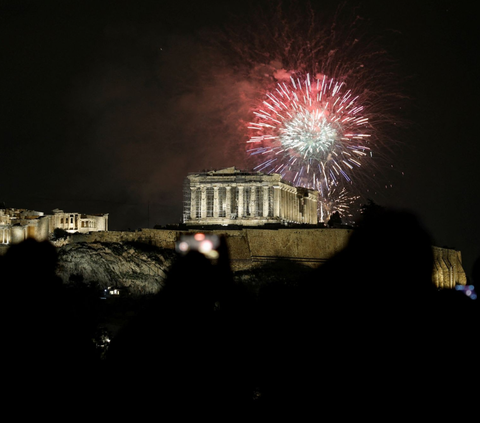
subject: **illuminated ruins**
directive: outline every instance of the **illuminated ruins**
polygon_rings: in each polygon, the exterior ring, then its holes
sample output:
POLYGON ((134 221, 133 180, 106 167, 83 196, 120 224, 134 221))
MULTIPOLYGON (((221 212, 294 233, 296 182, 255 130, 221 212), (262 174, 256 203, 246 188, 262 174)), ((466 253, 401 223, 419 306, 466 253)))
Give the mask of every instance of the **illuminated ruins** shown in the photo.
POLYGON ((61 229, 71 233, 77 232, 82 233, 86 233, 94 231, 108 231, 108 214, 97 214, 89 215, 77 213, 65 213, 64 211, 56 209, 51 215, 46 215, 42 212, 24 209, 8 208, 0 209, 0 244, 5 244, 18 243, 28 238, 33 238, 39 241, 47 240, 55 229, 61 229))
POLYGON ((189 174, 184 184, 183 224, 192 225, 229 225, 260 226, 268 223, 297 224, 317 224, 317 211, 318 193, 312 190, 294 186, 283 180, 279 174, 265 174, 258 172, 251 173, 238 170, 234 166, 226 169, 189 174))

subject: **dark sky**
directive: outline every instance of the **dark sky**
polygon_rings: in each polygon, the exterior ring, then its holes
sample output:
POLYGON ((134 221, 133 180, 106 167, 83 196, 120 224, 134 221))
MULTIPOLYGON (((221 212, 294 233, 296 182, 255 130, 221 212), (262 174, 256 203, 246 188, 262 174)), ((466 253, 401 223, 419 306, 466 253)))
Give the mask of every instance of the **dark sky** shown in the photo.
MULTIPOLYGON (((208 48, 215 32, 255 15, 257 9, 248 2, 236 2, 234 7, 222 1, 40 1, 1 0, 0 4, 1 68, 1 131, 0 200, 9 207, 28 208, 48 212, 55 208, 84 213, 110 212, 111 229, 119 230, 180 222, 182 206, 182 182, 187 173, 205 169, 232 166, 248 168, 250 163, 245 151, 247 135, 241 122, 249 113, 248 101, 255 86, 238 76, 220 52, 208 48)), ((407 100, 398 112, 399 121, 407 122, 396 135, 395 154, 390 160, 396 171, 371 188, 371 197, 379 204, 409 209, 418 215, 433 236, 435 245, 454 248, 462 252, 467 273, 480 253, 480 188, 479 152, 477 130, 479 87, 479 16, 466 1, 404 1, 384 1, 346 2, 344 8, 350 8, 367 23, 372 35, 395 62, 395 85, 407 100)), ((318 14, 330 15, 336 8, 335 2, 312 2, 318 14)))

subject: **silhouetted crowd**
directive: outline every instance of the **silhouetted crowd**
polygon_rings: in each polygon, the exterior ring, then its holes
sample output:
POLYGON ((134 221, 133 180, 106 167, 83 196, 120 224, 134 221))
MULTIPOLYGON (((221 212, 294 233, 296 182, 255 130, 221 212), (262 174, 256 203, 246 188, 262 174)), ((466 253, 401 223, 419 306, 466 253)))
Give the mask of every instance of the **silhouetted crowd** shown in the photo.
MULTIPOLYGON (((302 275, 289 284, 271 285, 255 295, 234 280, 225 239, 221 240, 218 259, 213 261, 197 251, 178 258, 170 270, 165 286, 155 298, 113 338, 105 359, 100 359, 92 341, 95 325, 94 310, 86 310, 75 291, 66 287, 56 275, 57 258, 55 248, 49 243, 30 240, 11 246, 0 260, 3 291, 3 381, 9 393, 5 400, 21 409, 35 406, 47 413, 60 409, 59 404, 69 407, 68 416, 98 409, 113 417, 164 415, 165 410, 174 410, 176 419, 186 416, 200 417, 210 408, 210 417, 228 420, 237 417, 271 417, 296 409, 297 418, 306 411, 316 413, 317 417, 371 416, 383 410, 385 419, 419 407, 425 412, 431 401, 446 400, 469 392, 476 395, 478 345, 478 302, 453 289, 438 290, 432 283, 433 257, 430 236, 415 216, 407 212, 387 211, 363 220, 354 231, 346 248, 306 276, 302 275)), ((474 282, 479 283, 480 257, 474 267, 474 282)))

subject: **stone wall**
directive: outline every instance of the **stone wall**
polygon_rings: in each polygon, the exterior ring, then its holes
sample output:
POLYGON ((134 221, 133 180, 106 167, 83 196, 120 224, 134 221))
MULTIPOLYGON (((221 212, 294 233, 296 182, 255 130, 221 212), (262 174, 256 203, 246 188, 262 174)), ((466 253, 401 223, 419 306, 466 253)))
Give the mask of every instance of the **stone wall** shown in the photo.
MULTIPOLYGON (((279 259, 286 259, 303 262, 308 265, 315 266, 327 260, 346 246, 352 230, 348 229, 244 229, 242 230, 214 230, 209 232, 225 236, 233 269, 238 270, 250 267, 256 263, 279 259)), ((190 232, 184 231, 161 229, 143 229, 135 232, 98 232, 87 234, 75 234, 63 241, 57 241, 55 245, 60 246, 66 242, 84 242, 88 243, 99 242, 121 242, 136 241, 168 249, 175 249, 175 244, 181 234, 190 232)))
MULTIPOLYGON (((288 229, 250 229, 228 230, 214 230, 209 232, 225 236, 229 250, 232 267, 235 271, 250 268, 270 260, 286 259, 302 263, 314 267, 324 262, 340 251, 347 245, 352 229, 333 229, 329 228, 301 229, 290 228, 288 229)), ((173 250, 180 235, 189 231, 162 229, 144 229, 134 232, 95 232, 88 234, 75 234, 62 242, 84 242, 88 243, 101 242, 105 243, 135 241, 173 250)), ((461 252, 451 249, 433 247, 435 261, 434 266, 433 281, 439 287, 451 288, 458 284, 466 285, 467 281, 461 260, 461 252)), ((56 245, 60 246, 62 241, 58 241, 56 245)))

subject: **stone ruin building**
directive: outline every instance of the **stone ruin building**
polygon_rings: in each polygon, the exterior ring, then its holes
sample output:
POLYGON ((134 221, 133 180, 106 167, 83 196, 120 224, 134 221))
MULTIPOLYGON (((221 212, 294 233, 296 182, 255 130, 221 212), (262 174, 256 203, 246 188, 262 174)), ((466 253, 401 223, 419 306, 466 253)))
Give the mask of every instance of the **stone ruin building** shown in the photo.
POLYGON ((294 186, 283 180, 279 174, 265 174, 258 172, 246 172, 238 170, 234 167, 223 169, 189 174, 184 183, 183 223, 190 225, 231 225, 258 226, 270 223, 277 223, 318 224, 317 211, 318 193, 312 190, 294 186))
POLYGON ((40 240, 48 239, 49 233, 49 222, 47 217, 41 212, 31 210, 10 208, 0 209, 0 244, 6 244, 17 243, 29 238, 34 238, 40 240))
POLYGON ((8 208, 0 209, 0 244, 5 244, 18 243, 28 238, 33 238, 39 241, 47 240, 55 229, 62 229, 70 233, 78 232, 81 233, 86 233, 94 231, 108 231, 108 214, 97 214, 89 215, 77 213, 67 213, 59 209, 53 210, 52 215, 46 215, 42 212, 24 209, 8 208))
POLYGON ((100 231, 108 231, 108 213, 100 214, 92 214, 68 213, 58 209, 54 209, 52 215, 49 216, 51 222, 50 226, 54 229, 59 228, 71 233, 75 232, 84 233, 100 231))

